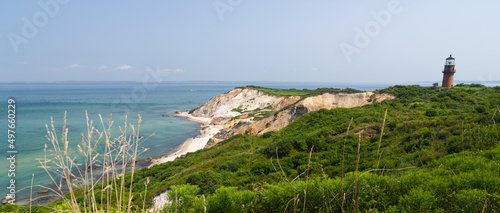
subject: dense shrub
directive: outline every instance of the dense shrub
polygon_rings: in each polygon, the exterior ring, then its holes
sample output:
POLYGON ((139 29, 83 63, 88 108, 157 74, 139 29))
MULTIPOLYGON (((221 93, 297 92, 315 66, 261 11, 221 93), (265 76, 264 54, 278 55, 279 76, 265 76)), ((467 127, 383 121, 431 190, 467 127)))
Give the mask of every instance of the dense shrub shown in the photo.
POLYGON ((428 191, 424 191, 424 190, 420 188, 417 188, 413 189, 407 194, 401 197, 399 201, 399 208, 404 211, 409 212, 431 212, 437 200, 436 199, 432 193, 428 191))
POLYGON ((459 192, 455 195, 455 200, 457 211, 464 212, 481 212, 488 196, 488 194, 486 191, 478 189, 466 189, 459 192))
POLYGON ((208 197, 207 202, 207 212, 215 212, 213 213, 222 212, 254 212, 250 210, 256 207, 255 206, 258 197, 256 193, 252 191, 239 191, 234 187, 220 187, 215 193, 208 197))
POLYGON ((197 195, 201 189, 195 185, 191 185, 187 184, 187 185, 172 186, 171 190, 167 192, 169 199, 174 202, 166 204, 163 211, 168 212, 172 212, 176 211, 181 212, 194 212, 198 211, 199 212, 203 211, 203 206, 202 199, 197 195))

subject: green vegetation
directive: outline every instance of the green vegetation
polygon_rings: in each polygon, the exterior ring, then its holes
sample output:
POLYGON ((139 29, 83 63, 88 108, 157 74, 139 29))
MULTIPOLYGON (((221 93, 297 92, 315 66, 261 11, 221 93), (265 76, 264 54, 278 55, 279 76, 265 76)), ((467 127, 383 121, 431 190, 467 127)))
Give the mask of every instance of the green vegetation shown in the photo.
POLYGON ((245 111, 239 107, 237 108, 232 109, 232 111, 239 112, 239 113, 243 113, 245 111))
MULTIPOLYGON (((277 132, 268 132, 260 136, 237 135, 221 142, 211 148, 188 154, 174 161, 135 171, 133 185, 125 181, 126 191, 132 187, 133 206, 142 206, 143 199, 151 203, 154 196, 166 190, 172 199, 178 201, 166 207, 165 211, 192 212, 202 212, 206 207, 208 212, 230 212, 376 212, 496 212, 500 210, 500 127, 496 124, 500 123, 500 87, 487 87, 475 85, 461 85, 453 88, 409 86, 394 86, 376 92, 396 95, 396 99, 349 109, 339 108, 307 113, 277 132), (145 194, 145 181, 149 181, 145 194)), ((98 185, 95 190, 97 202, 102 187, 98 185)), ((125 180, 130 180, 130 174, 126 174, 125 180)))
MULTIPOLYGON (((304 194, 301 187, 308 186, 306 208, 310 211, 351 211, 355 208, 364 211, 372 209, 391 211, 455 211, 459 209, 476 208, 481 201, 481 208, 486 204, 486 212, 492 212, 500 208, 499 188, 500 178, 496 175, 498 162, 499 127, 495 124, 500 122, 497 107, 500 103, 500 88, 462 86, 449 89, 437 87, 396 86, 378 91, 396 95, 397 99, 349 109, 341 108, 307 113, 278 132, 270 132, 260 136, 238 135, 221 142, 215 147, 189 154, 180 159, 136 172, 136 178, 150 177, 152 194, 169 189, 175 185, 189 184, 199 186, 198 196, 204 195, 208 198, 217 195, 219 189, 226 187, 236 187, 236 192, 253 193, 257 197, 244 205, 250 210, 276 212, 283 212, 288 203, 287 211, 292 212, 296 201, 297 211, 303 211, 304 194), (384 134, 378 151, 385 109, 388 110, 384 134), (464 203, 459 200, 475 199, 475 203, 464 203), (360 140, 359 163, 357 159, 358 140, 360 140), (347 131, 351 117, 353 120, 348 135, 347 131), (286 180, 290 181, 298 176, 291 186, 286 180), (310 161, 308 152, 313 149, 310 161), (352 184, 357 178, 356 187, 352 184), (314 190, 319 191, 315 198, 314 190)), ((137 183, 138 193, 141 186, 137 183)))
POLYGON ((268 116, 274 113, 274 111, 263 111, 261 112, 259 117, 255 117, 256 120, 258 120, 268 116))
POLYGON ((333 88, 319 88, 314 90, 306 89, 298 90, 300 89, 281 89, 269 88, 251 85, 240 87, 242 88, 248 88, 255 89, 266 92, 272 95, 285 96, 297 95, 298 96, 310 96, 319 95, 325 93, 359 93, 364 91, 362 91, 350 88, 343 89, 333 88))
POLYGON ((276 112, 272 106, 270 105, 269 105, 263 109, 259 108, 257 108, 253 110, 242 109, 240 108, 242 107, 235 108, 230 111, 233 111, 238 112, 244 114, 246 113, 246 117, 245 115, 236 116, 231 118, 231 120, 239 119, 243 117, 246 118, 253 118, 253 120, 259 120, 268 116, 276 112))
POLYGON ((32 206, 31 211, 30 210, 29 205, 28 207, 24 206, 21 206, 9 204, 7 205, 1 205, 0 208, 0 213, 30 213, 28 212, 37 213, 47 213, 55 211, 53 209, 41 206, 32 206))
MULTIPOLYGON (((382 175, 378 172, 347 173, 343 181, 341 177, 329 178, 317 177, 291 183, 282 182, 264 187, 258 186, 254 189, 244 190, 238 190, 234 187, 221 187, 207 197, 208 212, 217 212, 221 209, 227 209, 223 212, 280 212, 293 212, 294 208, 299 212, 354 212, 354 210, 373 212, 483 212, 497 212, 500 206, 498 193, 500 189, 500 184, 498 175, 500 171, 500 149, 496 148, 480 154, 467 151, 442 158, 418 169, 391 171, 382 175), (346 198, 342 197, 342 192, 346 193, 346 198)), ((203 202, 201 196, 179 190, 177 196, 181 200, 180 204, 174 203, 166 208, 172 210, 174 205, 180 205, 178 210, 188 208, 192 211, 180 211, 184 212, 203 212, 203 202)), ((169 194, 175 198, 175 194, 171 192, 178 188, 195 187, 190 185, 173 186, 169 194)))

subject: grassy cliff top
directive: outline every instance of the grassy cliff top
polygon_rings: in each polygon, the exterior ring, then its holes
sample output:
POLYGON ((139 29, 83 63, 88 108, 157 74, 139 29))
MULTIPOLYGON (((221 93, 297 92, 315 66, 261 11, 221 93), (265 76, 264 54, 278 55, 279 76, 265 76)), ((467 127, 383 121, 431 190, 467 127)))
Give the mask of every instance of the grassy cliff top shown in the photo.
POLYGON ((285 96, 289 96, 293 95, 300 96, 308 96, 319 95, 325 93, 356 93, 365 92, 356 89, 348 88, 344 89, 334 88, 320 88, 312 90, 308 89, 301 89, 303 90, 293 88, 291 89, 284 89, 268 88, 259 86, 249 85, 248 86, 240 87, 241 88, 248 88, 255 89, 266 92, 272 95, 285 96))

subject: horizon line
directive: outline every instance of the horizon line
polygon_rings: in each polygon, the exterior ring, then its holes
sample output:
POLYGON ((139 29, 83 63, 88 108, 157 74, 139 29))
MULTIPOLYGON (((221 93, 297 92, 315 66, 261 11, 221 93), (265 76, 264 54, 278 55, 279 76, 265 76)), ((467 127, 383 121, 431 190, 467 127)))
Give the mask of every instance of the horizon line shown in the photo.
MULTIPOLYGON (((252 81, 224 80, 187 80, 183 81, 162 81, 156 83, 184 83, 207 82, 236 82, 234 83, 243 82, 270 83, 309 83, 332 84, 394 84, 398 84, 405 83, 403 84, 420 83, 441 83, 434 81, 419 81, 397 82, 332 82, 310 81, 252 81)), ((141 81, 7 81, 5 82, 0 82, 0 84, 21 84, 42 83, 46 84, 55 83, 144 83, 141 81)), ((482 80, 455 80, 455 82, 470 82, 493 83, 500 83, 500 81, 495 80, 491 81, 482 80)))

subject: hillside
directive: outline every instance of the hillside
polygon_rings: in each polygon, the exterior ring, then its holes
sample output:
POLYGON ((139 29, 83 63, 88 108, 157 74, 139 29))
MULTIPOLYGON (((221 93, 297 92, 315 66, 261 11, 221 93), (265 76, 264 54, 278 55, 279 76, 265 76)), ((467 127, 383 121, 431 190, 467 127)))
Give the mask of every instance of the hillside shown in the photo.
MULTIPOLYGON (((500 129, 499 124, 500 87, 486 87, 472 83, 451 88, 410 86, 396 86, 373 92, 377 95, 389 95, 396 98, 352 108, 322 109, 305 113, 280 130, 253 135, 238 134, 220 142, 213 147, 188 154, 174 161, 139 170, 135 174, 132 189, 134 203, 140 206, 145 192, 145 181, 149 182, 145 201, 152 205, 153 197, 167 190, 172 199, 182 200, 167 206, 168 211, 189 212, 202 212, 206 206, 208 212, 372 212, 500 212, 500 129)), ((262 93, 257 96, 265 98, 266 94, 285 98, 289 96, 267 93, 262 93)), ((217 111, 210 111, 208 106, 205 115, 212 115, 217 111)), ((234 112, 231 105, 224 112, 234 112)), ((300 94, 302 101, 306 100, 307 95, 300 94)))
POLYGON ((140 171, 142 177, 153 177, 154 184, 160 191, 170 189, 192 189, 195 193, 193 199, 199 199, 202 194, 211 198, 212 205, 235 205, 242 202, 247 206, 242 211, 274 212, 293 211, 294 201, 302 213, 303 200, 308 200, 304 206, 311 212, 320 211, 332 212, 375 209, 379 211, 443 211, 450 212, 462 210, 477 211, 496 212, 500 207, 499 200, 500 180, 498 176, 500 161, 498 117, 500 101, 500 87, 490 88, 473 85, 464 85, 449 89, 437 87, 397 86, 378 91, 395 95, 396 99, 349 109, 339 108, 310 112, 292 122, 280 131, 267 133, 257 136, 237 135, 221 142, 214 147, 189 154, 181 159, 140 171), (309 185, 309 197, 305 198, 303 190, 309 185), (248 201, 238 201, 238 196, 248 196, 248 201), (383 127, 385 132, 379 147, 380 133, 383 127), (231 200, 221 204, 221 196, 231 200), (180 184, 189 184, 193 186, 172 187, 180 184), (388 113, 384 125, 384 115, 386 108, 388 113), (352 123, 347 134, 351 117, 352 123))

